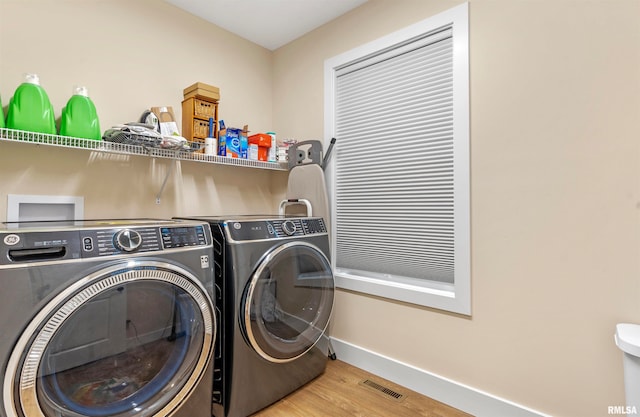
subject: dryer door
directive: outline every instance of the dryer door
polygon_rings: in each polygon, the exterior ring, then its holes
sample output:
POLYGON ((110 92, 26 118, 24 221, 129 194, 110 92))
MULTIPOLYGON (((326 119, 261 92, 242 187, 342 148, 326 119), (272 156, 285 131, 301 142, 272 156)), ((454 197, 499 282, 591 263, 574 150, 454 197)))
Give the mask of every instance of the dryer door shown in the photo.
POLYGON ((287 362, 296 359, 312 348, 323 335, 330 318, 334 296, 334 279, 329 261, 325 255, 315 246, 304 242, 291 242, 277 247, 264 256, 248 284, 244 298, 242 323, 248 341, 255 351, 266 360, 273 362, 287 362))
POLYGON ((19 340, 10 359, 5 379, 4 405, 8 416, 40 417, 167 416, 174 412, 200 381, 210 359, 214 340, 214 313, 209 295, 198 279, 185 270, 166 263, 147 261, 120 264, 83 278, 50 301, 28 326, 19 340))

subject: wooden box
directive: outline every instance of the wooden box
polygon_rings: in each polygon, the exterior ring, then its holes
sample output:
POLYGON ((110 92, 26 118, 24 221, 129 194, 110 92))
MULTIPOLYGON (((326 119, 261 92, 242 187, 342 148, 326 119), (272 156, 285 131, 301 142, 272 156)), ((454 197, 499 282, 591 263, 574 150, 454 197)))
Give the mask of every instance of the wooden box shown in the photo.
POLYGON ((219 88, 214 86, 199 82, 198 82, 182 90, 185 99, 194 97, 202 99, 209 101, 217 101, 220 99, 220 95, 219 88))

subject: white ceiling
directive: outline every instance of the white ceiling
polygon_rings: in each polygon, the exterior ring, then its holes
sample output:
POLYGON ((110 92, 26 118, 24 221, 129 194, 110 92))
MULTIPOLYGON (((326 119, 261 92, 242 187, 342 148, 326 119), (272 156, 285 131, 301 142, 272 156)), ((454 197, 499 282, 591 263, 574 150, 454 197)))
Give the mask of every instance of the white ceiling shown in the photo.
POLYGON ((284 45, 366 2, 368 0, 164 0, 190 13, 200 17, 239 36, 270 50, 274 50, 284 45))

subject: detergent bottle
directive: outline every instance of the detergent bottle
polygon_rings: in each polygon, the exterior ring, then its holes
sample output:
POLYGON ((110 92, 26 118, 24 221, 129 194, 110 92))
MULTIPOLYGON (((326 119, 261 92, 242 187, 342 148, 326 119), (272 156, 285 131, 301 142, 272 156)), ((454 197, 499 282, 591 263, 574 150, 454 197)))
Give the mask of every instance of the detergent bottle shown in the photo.
POLYGON ((99 121, 94 103, 89 97, 87 88, 83 86, 74 87, 74 93, 62 110, 60 125, 60 135, 97 140, 101 140, 101 133, 99 121))
POLYGON ((47 94, 44 89, 40 86, 39 77, 35 74, 27 74, 23 83, 19 85, 9 103, 6 122, 6 126, 11 129, 21 130, 56 135, 56 130, 54 112, 47 94))
POLYGON ((1 96, 0 97, 0 128, 4 128, 5 126, 5 124, 4 111, 2 107, 2 103, 1 96))

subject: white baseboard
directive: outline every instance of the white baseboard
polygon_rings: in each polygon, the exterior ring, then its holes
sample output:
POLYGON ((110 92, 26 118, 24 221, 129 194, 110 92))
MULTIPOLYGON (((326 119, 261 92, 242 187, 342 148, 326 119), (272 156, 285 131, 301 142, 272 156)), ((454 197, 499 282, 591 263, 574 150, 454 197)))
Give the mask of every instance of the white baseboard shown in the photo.
POLYGON ((331 337, 331 342, 338 359, 400 385, 478 417, 550 417, 550 416, 446 378, 412 366, 352 344, 342 340, 331 337))

